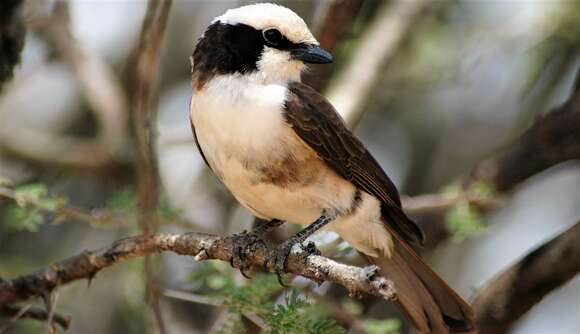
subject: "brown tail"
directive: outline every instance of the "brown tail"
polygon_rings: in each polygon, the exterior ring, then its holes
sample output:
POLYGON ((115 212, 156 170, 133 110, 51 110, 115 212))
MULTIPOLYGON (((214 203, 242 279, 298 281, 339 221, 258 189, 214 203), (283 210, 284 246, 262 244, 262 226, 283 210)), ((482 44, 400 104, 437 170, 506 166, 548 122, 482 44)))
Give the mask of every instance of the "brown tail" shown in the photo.
POLYGON ((392 233, 394 244, 393 255, 389 258, 376 258, 363 255, 369 262, 381 268, 381 274, 394 282, 397 293, 397 303, 421 333, 445 334, 452 333, 477 333, 475 329, 473 312, 470 306, 459 296, 434 272, 420 258, 396 233, 392 233))

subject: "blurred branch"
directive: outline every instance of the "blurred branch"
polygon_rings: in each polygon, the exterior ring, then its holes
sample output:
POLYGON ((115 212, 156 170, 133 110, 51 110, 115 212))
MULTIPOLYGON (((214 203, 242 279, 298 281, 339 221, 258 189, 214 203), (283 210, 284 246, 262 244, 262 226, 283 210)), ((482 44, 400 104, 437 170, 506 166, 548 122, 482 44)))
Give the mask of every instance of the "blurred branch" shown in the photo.
POLYGON ((372 92, 373 87, 386 63, 393 57, 398 48, 413 28, 415 20, 431 2, 423 0, 398 0, 391 2, 385 3, 366 33, 361 38, 360 45, 353 54, 349 63, 342 74, 338 77, 336 83, 331 86, 327 95, 329 100, 349 125, 355 124, 363 113, 364 103, 372 92))
POLYGON ((426 239, 424 244, 423 250, 433 249, 441 242, 448 239, 453 234, 448 230, 446 222, 449 212, 458 205, 463 203, 475 209, 480 213, 484 214, 499 207, 505 203, 506 198, 501 194, 497 193, 487 197, 476 194, 472 189, 464 189, 455 194, 449 194, 445 192, 408 197, 402 197, 403 209, 415 220, 426 235, 426 239))
POLYGON ((23 0, 3 0, 0 4, 0 92, 4 82, 8 81, 12 76, 14 68, 20 59, 20 54, 24 46, 25 30, 20 15, 20 10, 23 0))
MULTIPOLYGON (((183 234, 162 234, 131 237, 119 240, 107 247, 94 251, 88 251, 53 264, 46 268, 33 273, 10 280, 0 279, 0 307, 6 307, 18 301, 48 294, 56 288, 80 279, 93 279, 98 271, 131 258, 141 257, 162 252, 173 252, 180 255, 192 256, 199 261, 213 259, 229 262, 232 257, 232 238, 200 233, 192 232, 183 234)), ((344 286, 352 295, 369 294, 388 299, 396 298, 396 292, 393 283, 383 277, 375 275, 375 268, 371 267, 362 268, 342 264, 322 256, 310 255, 301 249, 289 255, 287 262, 287 272, 305 277, 319 283, 327 281, 344 286)), ((253 251, 247 254, 246 263, 263 268, 274 273, 273 263, 266 258, 276 250, 260 242, 253 246, 253 251)))
POLYGON ((60 1, 55 4, 54 13, 49 21, 39 26, 37 30, 42 29, 44 35, 62 56, 72 67, 79 81, 80 87, 89 104, 91 110, 95 115, 98 126, 98 131, 97 140, 112 157, 120 158, 127 140, 128 101, 121 83, 114 73, 113 69, 96 54, 81 44, 74 38, 70 25, 70 13, 68 2, 60 1))
POLYGON ((480 209, 485 211, 493 209, 499 206, 503 201, 501 197, 489 198, 480 198, 468 192, 463 192, 454 196, 450 196, 444 193, 421 195, 413 197, 406 197, 402 199, 403 207, 408 214, 416 214, 430 212, 445 211, 462 201, 466 201, 470 204, 480 209))
MULTIPOLYGON (((321 46, 333 53, 349 31, 358 14, 363 2, 362 0, 335 0, 331 1, 325 1, 320 4, 322 10, 318 20, 315 20, 313 30, 315 35, 321 46)), ((311 65, 310 70, 304 73, 303 77, 303 81, 318 91, 323 91, 327 86, 336 68, 336 64, 327 64, 325 65, 311 65)))
MULTIPOLYGON (((156 97, 158 82, 159 59, 172 0, 150 0, 147 9, 139 39, 136 48, 135 72, 134 76, 136 93, 133 99, 133 127, 136 158, 135 165, 137 172, 137 204, 139 209, 138 222, 145 236, 155 233, 157 229, 157 212, 159 204, 159 193, 157 159, 154 142, 156 133, 155 127, 157 114, 156 97)), ((159 302, 158 280, 155 276, 153 259, 146 255, 145 264, 147 299, 153 312, 156 326, 159 333, 166 333, 159 302)))
MULTIPOLYGON (((567 101, 546 114, 537 118, 533 125, 509 146, 506 151, 498 156, 484 161, 478 164, 466 182, 465 189, 476 183, 486 184, 497 191, 494 199, 473 202, 468 196, 469 203, 483 212, 490 210, 500 205, 511 190, 529 178, 551 167, 567 161, 580 159, 580 142, 577 137, 580 132, 580 68, 571 94, 567 101)), ((456 199, 446 198, 444 194, 418 196, 404 201, 404 206, 407 212, 415 218, 427 236, 426 248, 433 248, 441 241, 445 240, 449 235, 444 223, 448 207, 452 207, 456 199)))
POLYGON ((549 293, 563 285, 575 276, 580 270, 580 221, 568 230, 531 252, 518 262, 493 279, 484 289, 479 292, 474 301, 473 305, 476 315, 479 330, 481 334, 498 334, 507 333, 512 324, 541 300, 549 293))
POLYGON ((154 223, 152 218, 157 210, 159 195, 157 175, 157 165, 154 142, 156 133, 155 124, 157 107, 155 94, 158 83, 158 75, 159 59, 164 33, 171 4, 171 0, 163 1, 163 6, 159 7, 159 1, 151 0, 148 6, 137 48, 138 52, 135 77, 136 87, 136 94, 133 107, 133 129, 135 136, 136 165, 138 173, 138 205, 141 211, 140 223, 146 236, 154 231, 154 223))
MULTIPOLYGON (((10 321, 5 325, 0 328, 0 334, 3 333, 9 329, 13 323, 21 319, 30 319, 42 321, 48 321, 49 315, 45 310, 28 305, 22 308, 11 306, 6 306, 0 307, 0 317, 11 317, 10 321)), ((52 314, 52 323, 60 325, 63 329, 67 330, 70 326, 71 320, 71 316, 64 316, 57 313, 52 314)))
POLYGON ((93 169, 105 167, 124 162, 125 151, 125 145, 127 141, 127 129, 128 103, 122 85, 110 66, 103 61, 98 55, 77 42, 71 31, 69 7, 67 1, 60 1, 55 3, 52 15, 48 18, 30 22, 29 26, 33 31, 46 38, 49 43, 72 67, 79 82, 80 88, 97 120, 97 134, 95 138, 87 139, 43 132, 37 129, 28 129, 21 126, 3 129, 1 141, 4 148, 9 152, 29 160, 38 161, 42 163, 93 169))
POLYGON ((511 190, 526 179, 560 163, 571 160, 580 159, 580 142, 577 137, 580 132, 580 71, 579 69, 571 95, 567 101, 546 114, 537 118, 533 125, 501 155, 483 162, 478 165, 472 174, 471 181, 483 181, 493 185, 499 191, 505 192, 511 190))
POLYGON ((52 165, 82 169, 97 169, 109 167, 112 163, 111 157, 107 151, 95 140, 91 139, 90 140, 53 134, 36 129, 26 128, 21 126, 3 127, 0 133, 0 145, 2 149, 9 153, 24 159, 37 162, 41 164, 52 165))

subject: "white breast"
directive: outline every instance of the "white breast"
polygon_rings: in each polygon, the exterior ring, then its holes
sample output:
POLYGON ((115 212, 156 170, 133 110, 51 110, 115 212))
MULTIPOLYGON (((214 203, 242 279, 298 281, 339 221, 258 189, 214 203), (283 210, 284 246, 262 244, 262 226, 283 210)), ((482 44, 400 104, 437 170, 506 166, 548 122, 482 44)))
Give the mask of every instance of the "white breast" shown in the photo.
MULTIPOLYGON (((223 156, 246 156, 252 154, 269 154, 275 147, 275 142, 282 126, 284 126, 281 107, 285 98, 286 88, 279 85, 270 85, 266 86, 254 84, 240 78, 236 75, 217 77, 208 82, 206 88, 192 96, 191 111, 192 120, 198 133, 198 138, 204 147, 204 153, 208 159, 219 159, 223 156)), ((217 165, 223 161, 214 161, 217 165)))
POLYGON ((304 188, 299 191, 292 191, 272 184, 256 182, 257 175, 248 167, 257 162, 265 162, 278 160, 302 143, 292 140, 294 136, 283 118, 283 107, 286 96, 286 87, 279 85, 262 85, 249 82, 234 75, 211 79, 202 91, 193 93, 191 107, 191 116, 200 146, 213 171, 243 205, 259 217, 270 219, 275 218, 286 220, 290 222, 306 224, 317 218, 326 199, 313 199, 311 195, 306 194, 304 188))
MULTIPOLYGON (((235 75, 212 78, 202 90, 192 93, 191 115, 200 147, 214 172, 242 205, 261 218, 271 219, 276 218, 292 223, 309 224, 316 220, 324 210, 333 210, 338 213, 348 211, 352 206, 355 187, 326 166, 324 162, 296 136, 284 120, 283 108, 287 90, 285 86, 256 84, 235 75), (265 164, 270 169, 284 168, 284 157, 292 155, 296 168, 309 176, 309 182, 305 183, 300 180, 289 186, 260 181, 260 166, 265 164)), ((382 253, 388 254, 390 249, 390 237, 382 225, 379 200, 365 193, 355 214, 337 218, 329 227, 358 249, 372 256, 382 253)))

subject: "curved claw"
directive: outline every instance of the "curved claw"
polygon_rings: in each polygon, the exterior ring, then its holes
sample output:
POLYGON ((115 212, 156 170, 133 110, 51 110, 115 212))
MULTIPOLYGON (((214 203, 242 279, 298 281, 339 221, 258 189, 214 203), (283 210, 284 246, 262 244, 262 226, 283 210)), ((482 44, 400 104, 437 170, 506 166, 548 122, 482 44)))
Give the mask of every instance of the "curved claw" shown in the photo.
POLYGON ((286 271, 286 265, 287 259, 291 251, 294 244, 289 240, 278 247, 273 255, 274 259, 273 263, 274 265, 274 270, 278 280, 279 284, 284 287, 290 287, 283 282, 283 276, 286 271))
POLYGON ((252 278, 245 272, 252 266, 245 263, 247 249, 256 243, 263 242, 259 237, 259 236, 251 232, 243 231, 242 233, 236 234, 232 236, 232 256, 230 259, 230 265, 235 268, 239 268, 241 274, 246 278, 252 278))
POLYGON ((300 241, 288 240, 277 248, 274 252, 266 262, 266 267, 268 267, 269 263, 273 264, 275 273, 281 286, 286 287, 290 287, 283 282, 283 276, 287 270, 287 260, 289 256, 294 245, 298 243, 303 251, 306 253, 304 259, 313 254, 319 255, 320 251, 318 250, 313 242, 308 242, 305 247, 300 241))

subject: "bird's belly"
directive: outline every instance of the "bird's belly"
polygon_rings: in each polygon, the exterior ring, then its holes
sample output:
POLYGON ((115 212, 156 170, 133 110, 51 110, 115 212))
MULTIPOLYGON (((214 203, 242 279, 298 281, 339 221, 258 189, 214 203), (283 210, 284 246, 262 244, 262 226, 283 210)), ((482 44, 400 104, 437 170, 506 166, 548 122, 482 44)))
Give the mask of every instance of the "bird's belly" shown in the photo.
MULTIPOLYGON (((221 180, 240 203, 259 217, 267 219, 278 219, 299 224, 309 224, 321 215, 323 210, 333 210, 340 212, 350 207, 355 189, 353 185, 328 168, 316 153, 305 145, 283 119, 282 111, 274 108, 250 108, 246 106, 216 99, 199 96, 192 100, 191 115, 199 146, 214 173, 221 180)), ((258 94, 251 96, 262 96, 258 94)))
POLYGON ((236 161, 229 160, 220 168, 221 180, 241 204, 257 216, 266 219, 278 219, 299 224, 306 224, 315 220, 320 214, 323 209, 324 204, 320 198, 315 198, 310 190, 305 187, 290 189, 291 184, 281 185, 268 182, 264 179, 264 175, 257 171, 243 168, 242 164, 236 161))

